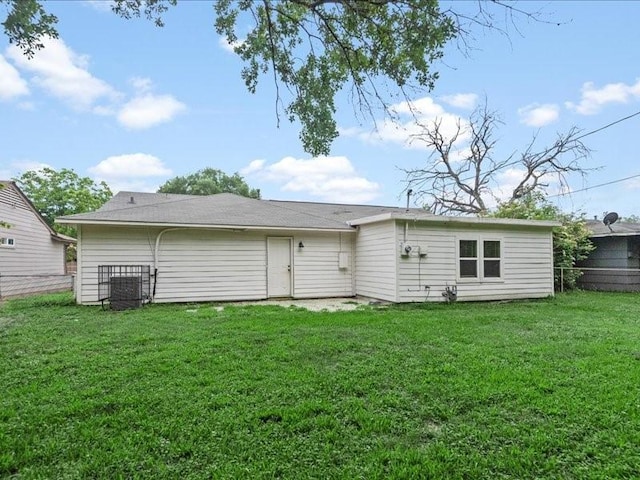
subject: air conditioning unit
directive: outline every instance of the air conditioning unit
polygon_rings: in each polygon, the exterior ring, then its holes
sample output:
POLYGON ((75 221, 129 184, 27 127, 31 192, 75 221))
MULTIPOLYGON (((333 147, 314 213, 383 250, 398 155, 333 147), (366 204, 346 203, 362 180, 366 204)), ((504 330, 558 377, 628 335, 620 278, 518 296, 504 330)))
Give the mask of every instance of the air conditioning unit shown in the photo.
POLYGON ((151 299, 150 269, 150 265, 98 265, 98 300, 102 303, 104 309, 104 302, 108 302, 112 310, 121 310, 140 307, 151 299))
POLYGON ((111 290, 110 303, 111 309, 116 310, 123 310, 137 308, 142 305, 142 276, 114 276, 110 278, 110 286, 111 290))

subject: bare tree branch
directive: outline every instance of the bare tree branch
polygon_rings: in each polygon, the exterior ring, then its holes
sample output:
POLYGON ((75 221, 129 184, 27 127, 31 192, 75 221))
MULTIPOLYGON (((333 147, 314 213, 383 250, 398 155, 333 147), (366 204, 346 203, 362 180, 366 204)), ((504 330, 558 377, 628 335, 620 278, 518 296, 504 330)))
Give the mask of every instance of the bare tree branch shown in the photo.
POLYGON ((473 112, 468 122, 458 119, 453 132, 445 132, 441 120, 437 119, 430 125, 422 125, 423 132, 416 136, 432 152, 425 168, 405 169, 407 189, 412 188, 416 199, 424 200, 426 209, 438 214, 464 214, 483 215, 487 213, 490 199, 511 202, 546 187, 551 179, 556 180, 563 189, 567 189, 567 176, 575 172, 584 176, 589 169, 583 167, 581 161, 589 157, 590 151, 580 140, 580 131, 574 127, 567 134, 559 134, 554 144, 541 150, 535 150, 537 134, 520 154, 513 153, 504 159, 494 159, 496 144, 494 129, 502 123, 496 112, 488 110, 486 102, 473 112), (522 171, 522 177, 506 199, 498 199, 496 193, 498 175, 511 167, 522 171))

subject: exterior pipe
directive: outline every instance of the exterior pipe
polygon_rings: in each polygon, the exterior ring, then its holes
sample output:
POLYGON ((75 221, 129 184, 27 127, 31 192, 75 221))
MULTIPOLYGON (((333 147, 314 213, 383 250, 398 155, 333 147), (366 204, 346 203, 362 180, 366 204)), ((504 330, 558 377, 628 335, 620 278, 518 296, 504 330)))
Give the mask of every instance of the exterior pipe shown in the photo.
POLYGON ((155 297, 156 292, 158 272, 158 268, 159 248, 161 239, 164 233, 171 231, 181 230, 185 230, 189 228, 183 227, 177 227, 175 228, 168 228, 160 231, 156 237, 155 246, 153 253, 154 273, 154 281, 152 294, 151 299, 153 301, 155 297))
MULTIPOLYGON (((153 252, 154 276, 154 282, 152 295, 151 298, 152 301, 155 297, 157 282, 158 271, 159 255, 159 249, 162 236, 166 233, 171 231, 186 230, 194 230, 190 227, 174 227, 162 230, 157 234, 155 242, 155 246, 153 252)), ((233 231, 237 229, 231 228, 212 228, 204 230, 229 230, 233 231)))

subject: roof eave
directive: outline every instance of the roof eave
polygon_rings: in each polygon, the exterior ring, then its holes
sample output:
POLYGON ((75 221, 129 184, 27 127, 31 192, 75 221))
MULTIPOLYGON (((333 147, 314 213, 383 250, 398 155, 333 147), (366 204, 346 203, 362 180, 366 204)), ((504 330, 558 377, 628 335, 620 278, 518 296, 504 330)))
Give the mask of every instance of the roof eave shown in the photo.
POLYGON ((590 238, 597 238, 618 237, 639 236, 640 236, 640 232, 608 232, 604 233, 594 234, 590 235, 590 238))
POLYGON ((77 239, 76 239, 72 237, 57 233, 55 234, 51 234, 51 238, 56 241, 58 241, 67 244, 73 244, 77 243, 77 239))
POLYGON ((386 213, 384 214, 352 220, 349 224, 355 226, 391 220, 400 220, 417 221, 427 223, 445 224, 450 223, 464 225, 488 225, 503 226, 507 227, 512 226, 520 226, 538 228, 552 228, 561 226, 561 222, 555 221, 530 220, 477 217, 461 217, 441 216, 437 215, 427 216, 418 215, 410 213, 386 213))
POLYGON ((222 230, 243 231, 263 231, 267 230, 290 231, 311 231, 334 232, 356 232, 353 227, 346 226, 342 228, 299 227, 297 226, 268 226, 215 224, 194 224, 180 223, 158 222, 146 222, 103 220, 73 219, 66 219, 62 217, 56 220, 57 223, 73 225, 123 226, 151 227, 168 228, 185 228, 208 229, 222 230))

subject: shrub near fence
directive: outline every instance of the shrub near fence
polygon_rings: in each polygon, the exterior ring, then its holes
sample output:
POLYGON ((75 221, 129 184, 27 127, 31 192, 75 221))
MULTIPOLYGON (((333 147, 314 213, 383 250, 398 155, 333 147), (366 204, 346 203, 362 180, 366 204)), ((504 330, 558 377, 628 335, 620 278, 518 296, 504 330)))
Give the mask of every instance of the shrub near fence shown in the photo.
POLYGON ((4 275, 0 274, 0 298, 6 298, 41 293, 64 291, 73 289, 74 280, 74 276, 69 274, 47 275, 4 275))

